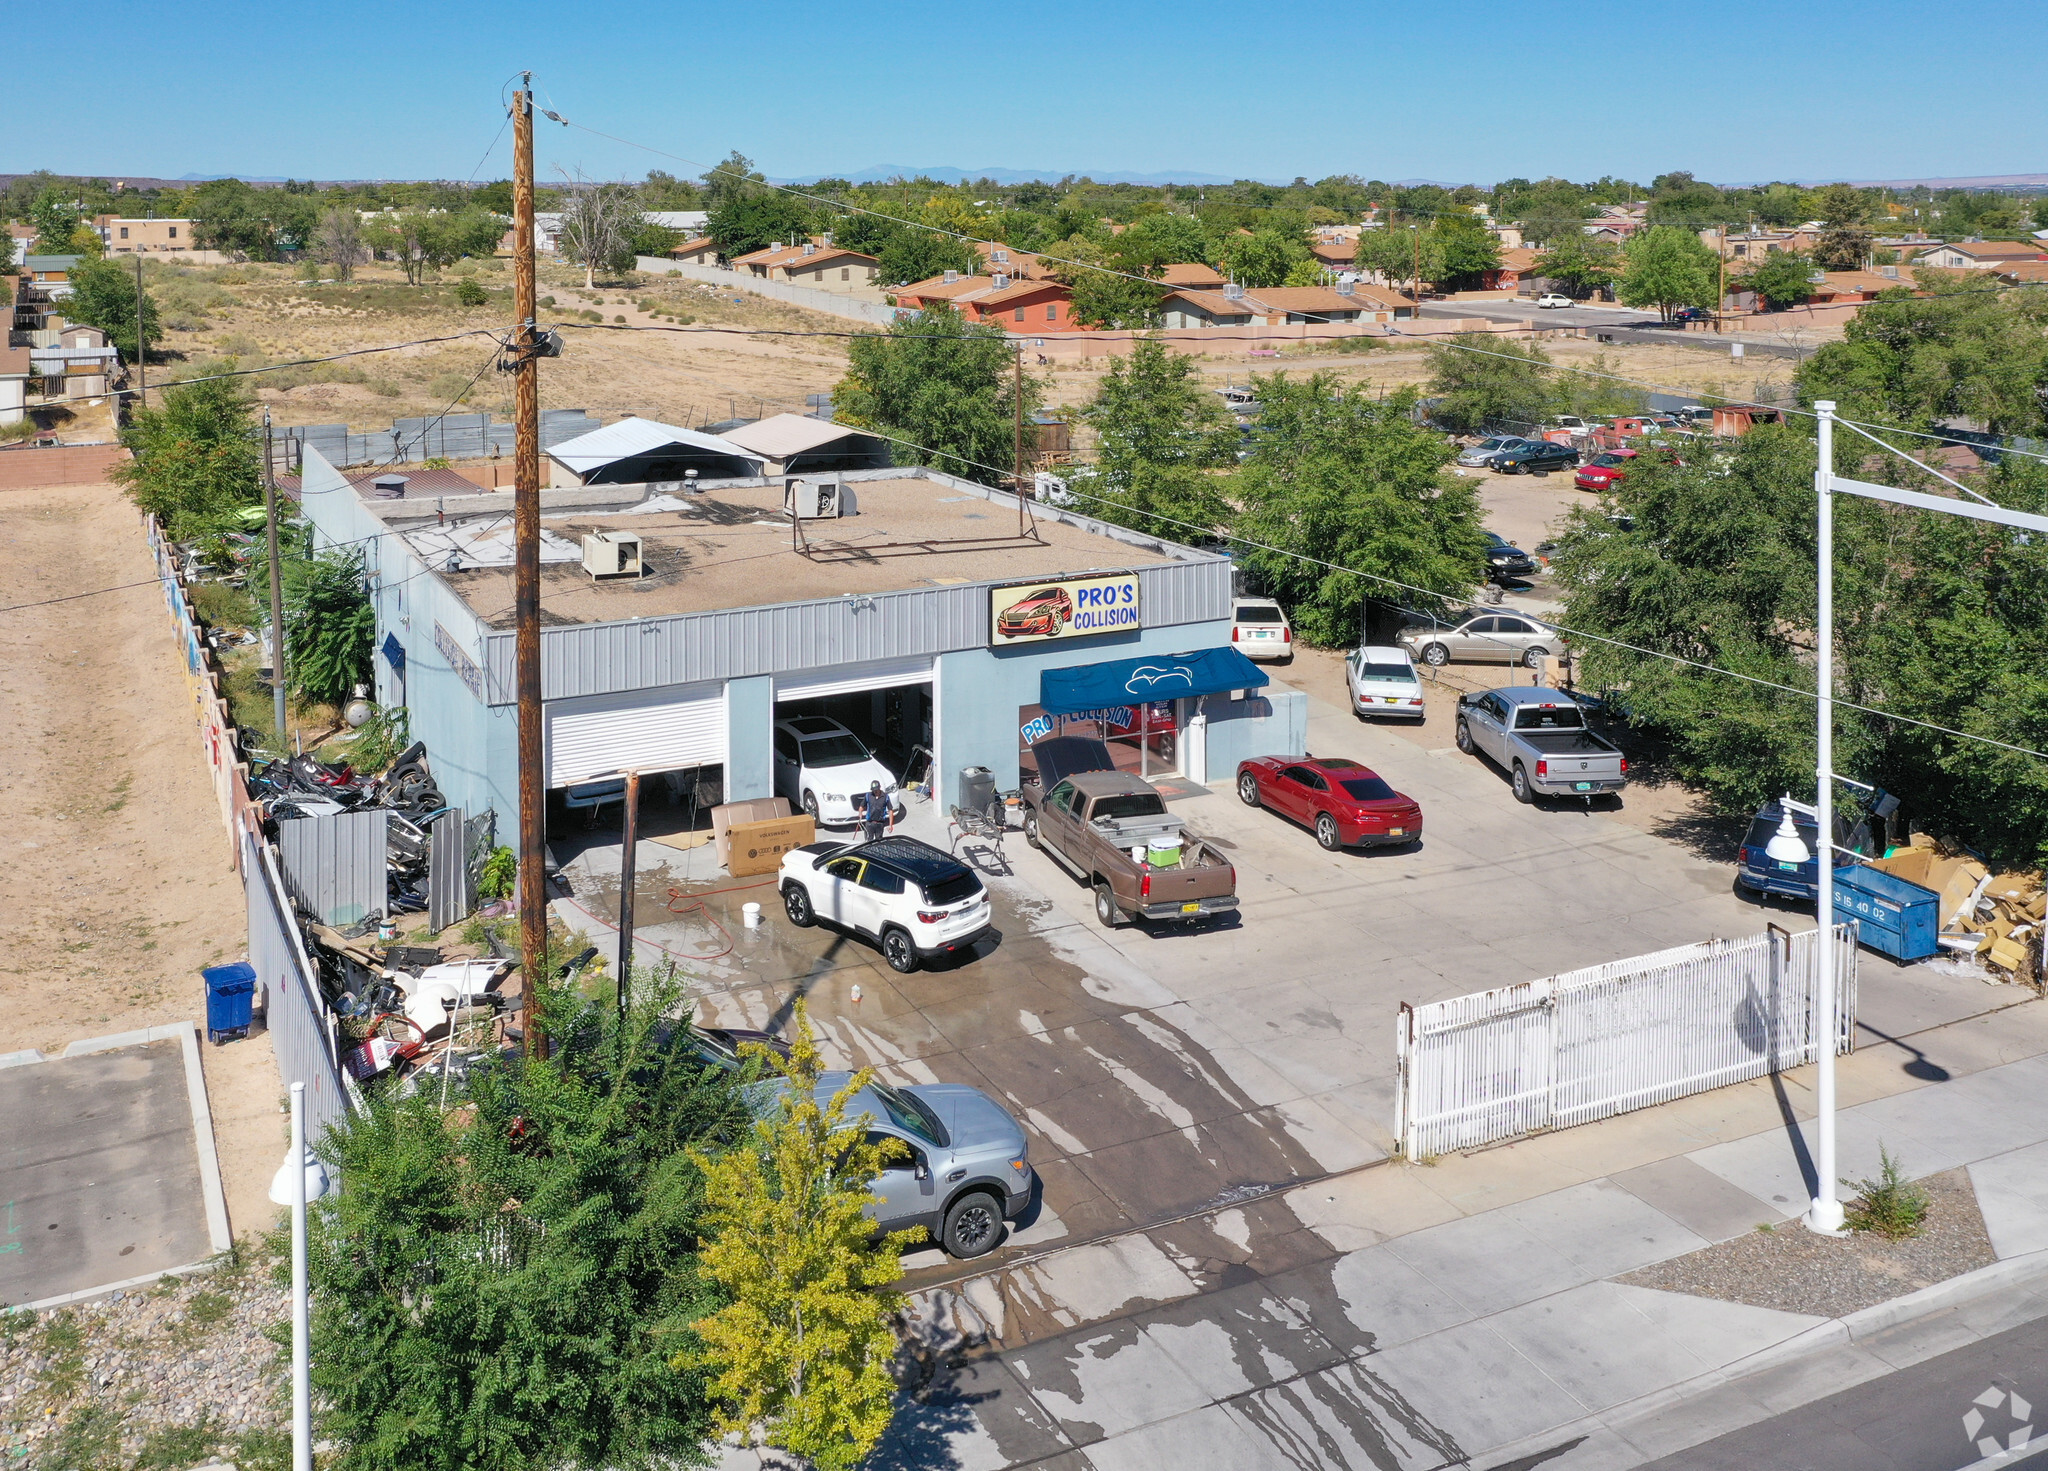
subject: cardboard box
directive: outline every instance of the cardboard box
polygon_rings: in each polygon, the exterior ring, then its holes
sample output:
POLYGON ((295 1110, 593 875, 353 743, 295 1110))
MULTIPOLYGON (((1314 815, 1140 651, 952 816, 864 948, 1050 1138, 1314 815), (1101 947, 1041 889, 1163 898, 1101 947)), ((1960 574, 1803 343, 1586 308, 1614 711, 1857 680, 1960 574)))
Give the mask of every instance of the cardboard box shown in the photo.
POLYGON ((757 822, 735 823, 728 830, 729 854, 727 865, 729 873, 735 877, 770 873, 779 868, 783 855, 815 840, 815 823, 806 814, 757 822))
POLYGON ((2020 942, 2008 938, 1997 940, 1988 947, 1987 957, 1992 964, 2007 970, 2017 970, 2026 959, 2026 950, 2020 942))
POLYGON ((729 830, 735 825, 784 818, 790 816, 790 807, 785 799, 778 797, 744 800, 723 804, 712 809, 714 843, 718 865, 728 868, 730 859, 729 830))

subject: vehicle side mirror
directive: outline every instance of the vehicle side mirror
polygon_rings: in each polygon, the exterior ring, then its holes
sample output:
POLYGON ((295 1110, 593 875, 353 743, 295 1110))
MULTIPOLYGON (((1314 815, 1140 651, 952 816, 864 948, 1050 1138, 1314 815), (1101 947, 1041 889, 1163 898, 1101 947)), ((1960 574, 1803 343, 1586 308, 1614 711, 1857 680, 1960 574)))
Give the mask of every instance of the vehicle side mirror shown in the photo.
POLYGON ((913 1178, 921 1182, 930 1179, 930 1171, 923 1159, 920 1157, 913 1162, 913 1178))

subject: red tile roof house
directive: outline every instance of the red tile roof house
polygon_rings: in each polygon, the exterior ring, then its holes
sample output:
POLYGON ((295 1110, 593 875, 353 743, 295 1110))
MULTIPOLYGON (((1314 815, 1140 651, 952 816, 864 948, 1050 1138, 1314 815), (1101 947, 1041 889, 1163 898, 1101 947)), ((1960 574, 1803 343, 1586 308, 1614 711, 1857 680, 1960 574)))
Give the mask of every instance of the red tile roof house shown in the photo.
POLYGON ((786 245, 776 241, 767 249, 744 254, 731 261, 731 269, 758 277, 830 289, 874 285, 878 268, 878 258, 831 244, 828 238, 820 236, 800 244, 786 245))
POLYGON ((668 258, 690 264, 715 267, 719 262, 719 252, 715 240, 708 236, 701 236, 680 242, 667 252, 668 258))
POLYGON ((1413 317, 1413 303, 1390 293, 1358 283, 1340 282, 1336 287, 1250 288, 1228 285, 1220 292, 1181 290, 1170 292, 1164 304, 1162 325, 1171 330, 1228 326, 1374 322, 1413 317))
POLYGON ((998 324, 1014 334, 1093 330, 1071 316, 1071 291, 1065 284, 1051 279, 1017 280, 1004 274, 963 276, 949 271, 944 275, 897 289, 893 294, 898 308, 918 311, 936 302, 947 302, 969 322, 998 324))

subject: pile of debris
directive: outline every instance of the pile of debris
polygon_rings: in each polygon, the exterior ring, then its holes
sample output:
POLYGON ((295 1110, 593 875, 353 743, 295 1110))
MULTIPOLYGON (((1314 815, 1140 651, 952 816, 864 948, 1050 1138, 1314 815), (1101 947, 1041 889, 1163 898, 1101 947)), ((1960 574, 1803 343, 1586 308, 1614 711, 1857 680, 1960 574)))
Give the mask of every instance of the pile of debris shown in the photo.
POLYGON ((2041 871, 1997 873, 1966 852, 1945 845, 1925 834, 1915 834, 1908 843, 1869 865, 1940 895, 1940 943, 1945 950, 1975 956, 1990 968, 1992 980, 2042 986, 2041 943, 2044 917, 2048 917, 2048 900, 2041 871))

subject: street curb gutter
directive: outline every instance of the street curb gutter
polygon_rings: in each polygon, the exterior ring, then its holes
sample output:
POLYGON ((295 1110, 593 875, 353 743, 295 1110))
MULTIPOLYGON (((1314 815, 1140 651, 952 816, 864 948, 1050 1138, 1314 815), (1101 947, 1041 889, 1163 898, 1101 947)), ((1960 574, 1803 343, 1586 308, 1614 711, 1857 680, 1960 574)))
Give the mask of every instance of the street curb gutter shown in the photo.
MULTIPOLYGON (((1895 1327, 1927 1319, 1964 1304, 2048 1281, 2048 1250, 2038 1250, 2003 1260, 1891 1300, 1808 1328, 1774 1345, 1693 1378, 1485 1453, 1485 1464, 1502 1468, 1525 1463, 1520 1459, 1557 1450, 1563 1443, 1584 1440, 1601 1431, 1627 1440, 1627 1428, 1662 1416, 1675 1407, 1715 1389, 1738 1386, 1744 1381, 1827 1352, 1859 1345, 1895 1327)), ((1755 1404, 1754 1416, 1706 1430, 1693 1446, 1799 1406, 1755 1404)), ((1817 1384, 1801 1406, 1850 1386, 1817 1384)), ((1681 1447, 1667 1447, 1644 1460, 1676 1453, 1681 1447)), ((1560 1456, 1562 1467, 1574 1464, 1560 1456)))

